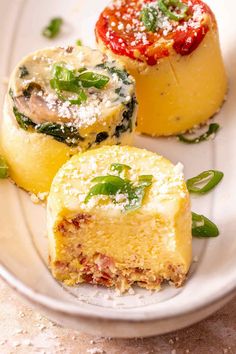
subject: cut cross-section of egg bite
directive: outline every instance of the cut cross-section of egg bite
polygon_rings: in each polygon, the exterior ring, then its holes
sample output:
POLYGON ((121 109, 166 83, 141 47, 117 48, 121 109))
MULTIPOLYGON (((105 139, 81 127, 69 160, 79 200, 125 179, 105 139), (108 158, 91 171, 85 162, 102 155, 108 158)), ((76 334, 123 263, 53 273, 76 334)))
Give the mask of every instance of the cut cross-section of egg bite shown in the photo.
POLYGON ((118 64, 108 61, 107 57, 98 51, 86 47, 45 48, 26 56, 16 67, 11 77, 5 102, 1 132, 1 146, 10 169, 10 176, 19 186, 33 193, 48 192, 53 178, 60 167, 75 153, 102 145, 123 144, 128 145, 132 143, 132 134, 134 129, 136 114, 135 86, 132 77, 118 64))
POLYGON ((132 147, 107 146, 76 155, 62 167, 54 178, 48 200, 47 215, 50 262, 52 273, 55 278, 69 285, 74 285, 80 283, 100 284, 109 287, 114 286, 122 292, 128 289, 132 284, 136 283, 140 286, 149 289, 159 289, 161 284, 165 280, 171 281, 177 286, 182 285, 185 279, 191 263, 191 218, 189 194, 185 185, 181 163, 175 166, 163 157, 149 151, 132 147))
POLYGON ((101 14, 95 29, 98 45, 101 50, 125 65, 126 69, 135 77, 137 86, 137 96, 140 103, 139 107, 137 131, 154 136, 171 135, 183 132, 195 126, 205 122, 215 114, 221 106, 224 99, 227 87, 226 75, 220 49, 217 24, 214 16, 208 5, 200 0, 192 0, 168 1, 162 0, 152 1, 148 0, 136 1, 123 0, 112 2, 101 14))

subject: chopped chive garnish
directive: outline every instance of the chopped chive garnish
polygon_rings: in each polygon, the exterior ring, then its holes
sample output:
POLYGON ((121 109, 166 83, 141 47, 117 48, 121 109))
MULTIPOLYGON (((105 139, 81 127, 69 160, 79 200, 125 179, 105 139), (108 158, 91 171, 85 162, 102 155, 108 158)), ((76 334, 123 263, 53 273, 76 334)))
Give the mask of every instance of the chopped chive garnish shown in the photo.
POLYGON ((5 160, 1 155, 0 158, 0 179, 4 179, 8 177, 9 175, 9 171, 8 166, 5 160))
POLYGON ((140 15, 142 16, 140 18, 144 25, 148 31, 155 32, 157 27, 158 15, 157 10, 155 7, 151 6, 145 6, 142 10, 140 15))
POLYGON ((83 45, 82 40, 78 39, 76 42, 77 47, 78 46, 82 46, 83 45))
POLYGON ((222 179, 224 175, 222 172, 214 170, 209 170, 203 172, 197 176, 190 179, 186 181, 187 187, 190 193, 203 194, 204 194, 210 191, 217 186, 222 179))
POLYGON ((219 236, 219 232, 218 228, 214 223, 204 216, 202 215, 197 214, 193 212, 192 213, 192 235, 195 237, 202 238, 206 238, 215 237, 219 236))
POLYGON ((44 36, 50 39, 54 38, 60 33, 61 27, 63 23, 63 19, 59 17, 51 19, 51 20, 47 27, 44 28, 42 32, 43 36, 44 36))
POLYGON ((176 0, 159 0, 158 2, 158 6, 159 8, 163 13, 165 15, 170 18, 170 19, 175 21, 179 21, 186 18, 187 16, 187 12, 189 7, 184 3, 182 1, 176 0), (174 8, 175 10, 173 11, 172 9, 174 8))
POLYGON ((110 168, 112 172, 113 171, 117 171, 119 174, 125 170, 129 170, 132 168, 129 166, 124 164, 118 163, 113 163, 110 168))
MULTIPOLYGON (((90 190, 88 194, 85 199, 85 204, 94 196, 101 195, 105 195, 111 197, 113 202, 116 203, 115 196, 119 194, 123 195, 125 200, 124 210, 129 211, 139 209, 142 205, 143 200, 147 189, 152 183, 153 175, 145 175, 139 176, 137 186, 132 183, 129 179, 124 179, 119 176, 109 175, 104 176, 99 176, 92 179, 91 183, 97 183, 90 190)), ((115 170, 120 173, 124 170, 131 170, 130 166, 122 164, 112 164, 110 167, 111 170, 115 170)))
POLYGON ((185 135, 179 135, 177 136, 179 141, 183 142, 187 144, 196 144, 207 140, 211 137, 215 135, 219 130, 220 128, 219 124, 215 123, 213 123, 209 125, 209 127, 208 131, 201 135, 195 138, 189 138, 185 135))

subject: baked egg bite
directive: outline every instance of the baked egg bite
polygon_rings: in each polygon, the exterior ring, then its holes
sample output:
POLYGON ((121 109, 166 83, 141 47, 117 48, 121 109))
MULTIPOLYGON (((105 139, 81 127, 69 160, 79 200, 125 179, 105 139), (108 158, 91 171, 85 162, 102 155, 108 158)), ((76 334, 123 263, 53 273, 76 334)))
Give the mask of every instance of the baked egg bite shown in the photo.
POLYGON ((181 286, 186 278, 191 262, 192 248, 190 198, 184 179, 181 163, 175 166, 169 161, 153 152, 133 147, 121 146, 106 146, 92 150, 73 156, 58 172, 53 181, 48 199, 47 212, 47 219, 49 243, 50 267, 54 277, 68 285, 83 283, 99 284, 108 287, 114 287, 122 292, 126 291, 132 284, 136 284, 147 289, 160 289, 161 283, 166 280, 172 282, 176 287, 181 286))
POLYGON ((49 191, 52 180, 58 170, 73 154, 102 145, 123 144, 131 144, 136 115, 136 104, 134 80, 119 64, 109 61, 106 56, 98 51, 85 47, 59 47, 43 49, 28 55, 17 65, 11 76, 7 95, 5 101, 1 133, 1 145, 4 156, 10 168, 10 176, 15 183, 26 190, 36 194, 49 191))
POLYGON ((101 14, 97 22, 95 30, 98 46, 104 53, 124 64, 129 73, 133 75, 137 84, 137 96, 139 104, 137 131, 154 136, 166 136, 182 133, 200 124, 204 123, 216 113, 222 105, 227 89, 227 82, 225 70, 221 54, 217 24, 214 15, 208 5, 200 0, 139 0, 119 0, 111 3, 101 14))

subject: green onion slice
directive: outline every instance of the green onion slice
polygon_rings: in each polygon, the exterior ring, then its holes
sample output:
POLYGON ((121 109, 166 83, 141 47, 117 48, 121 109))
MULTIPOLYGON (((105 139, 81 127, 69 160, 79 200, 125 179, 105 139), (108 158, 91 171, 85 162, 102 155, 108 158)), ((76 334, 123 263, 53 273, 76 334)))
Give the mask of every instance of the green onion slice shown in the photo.
POLYGON ((5 160, 1 155, 0 158, 0 179, 4 179, 8 177, 9 175, 9 171, 8 166, 5 160))
POLYGON ((76 72, 66 68, 64 63, 58 63, 53 65, 52 73, 53 77, 50 81, 50 87, 56 91, 59 98, 64 101, 68 101, 72 104, 76 104, 79 105, 87 100, 87 96, 84 91, 82 87, 86 88, 93 87, 100 89, 104 87, 110 80, 107 76, 92 72, 87 72, 85 67, 78 70, 79 76, 76 76, 76 72), (67 98, 63 96, 62 91, 70 92, 78 95, 75 99, 67 98))
POLYGON ((202 238, 206 238, 215 237, 219 236, 219 230, 217 226, 211 221, 209 219, 202 215, 197 214, 193 212, 192 213, 192 235, 195 237, 202 238))
POLYGON ((143 186, 147 186, 147 187, 151 185, 152 184, 153 176, 151 175, 143 175, 139 176, 139 184, 143 186))
POLYGON ((207 140, 212 136, 218 132, 220 128, 219 124, 215 123, 213 123, 209 125, 209 127, 208 131, 201 135, 195 138, 193 138, 191 139, 186 137, 186 135, 178 135, 178 137, 179 141, 183 142, 187 144, 196 144, 207 140))
POLYGON ((110 183, 116 185, 118 188, 122 188, 124 186, 125 182, 125 180, 120 177, 111 175, 106 175, 108 176, 100 176, 93 178, 91 182, 97 182, 106 183, 110 183))
POLYGON ((142 16, 140 18, 144 25, 148 31, 155 32, 157 27, 158 17, 157 9, 152 6, 145 6, 142 10, 140 15, 142 16))
POLYGON ((75 93, 77 93, 79 96, 81 92, 81 88, 75 80, 71 81, 67 81, 55 79, 51 79, 50 82, 50 87, 57 91, 65 91, 75 93))
POLYGON ((47 27, 44 28, 42 32, 43 36, 50 39, 54 38, 60 33, 61 27, 63 23, 63 19, 59 17, 55 18, 53 18, 50 22, 47 27))
POLYGON ((79 95, 78 93, 78 95, 76 99, 69 99, 69 102, 72 104, 79 105, 87 100, 87 97, 84 91, 82 89, 79 95))
POLYGON ((99 89, 104 88, 109 81, 110 80, 109 77, 98 73, 92 72, 85 72, 81 74, 77 78, 80 83, 81 81, 81 85, 86 88, 94 87, 99 89))
POLYGON ((98 183, 91 188, 87 196, 86 197, 84 202, 86 203, 94 196, 99 195, 103 195, 107 196, 116 195, 119 189, 115 184, 109 183, 98 183))
POLYGON ((78 46, 82 46, 83 44, 81 39, 77 39, 79 40, 76 40, 76 45, 78 46))
POLYGON ((109 176, 99 176, 91 180, 93 181, 90 182, 99 182, 91 188, 86 198, 85 199, 85 203, 87 203, 93 196, 100 195, 113 196, 117 194, 119 190, 123 189, 126 182, 121 178, 117 176, 107 175, 109 176))
POLYGON ((153 177, 152 175, 143 175, 139 176, 139 185, 136 187, 131 186, 133 185, 128 185, 127 188, 128 197, 129 203, 125 206, 125 210, 128 211, 133 211, 138 209, 141 207, 148 187, 151 186, 153 177))
MULTIPOLYGON (((127 201, 124 206, 124 210, 127 211, 135 210, 141 207, 146 190, 152 183, 153 175, 145 175, 139 176, 138 182, 137 186, 133 185, 131 181, 127 179, 124 179, 119 176, 109 175, 105 176, 100 176, 93 178, 91 182, 96 183, 90 190, 88 194, 85 199, 86 204, 93 196, 98 195, 104 195, 114 197, 117 193, 121 193, 125 196, 127 201)), ((122 171, 126 169, 131 169, 130 166, 122 164, 111 164, 110 169, 116 170, 120 173, 122 171)), ((113 203, 117 203, 116 200, 112 198, 113 203)))
POLYGON ((115 163, 111 164, 111 168, 110 166, 111 171, 116 171, 120 174, 122 172, 126 170, 130 170, 131 168, 131 167, 125 164, 118 163, 115 163))
POLYGON ((190 193, 203 194, 204 194, 210 191, 217 186, 222 179, 224 175, 222 172, 214 170, 209 170, 203 172, 197 176, 190 179, 186 181, 187 187, 190 193))
POLYGON ((50 80, 50 86, 56 91, 59 98, 63 101, 68 101, 72 104, 76 104, 79 105, 83 102, 87 100, 87 97, 85 93, 77 79, 75 75, 75 72, 70 70, 65 67, 64 63, 60 63, 58 64, 54 64, 52 73, 54 78, 50 80), (75 99, 70 99, 66 97, 61 93, 63 91, 75 93, 78 95, 75 99))
POLYGON ((56 63, 58 64, 54 64, 53 67, 52 72, 54 79, 65 81, 71 81, 75 80, 75 73, 72 71, 66 68, 64 63, 56 63))
POLYGON ((80 105, 81 104, 87 100, 87 97, 83 89, 82 88, 79 94, 77 92, 77 97, 73 99, 68 98, 61 94, 60 91, 57 91, 58 98, 63 101, 67 101, 71 103, 72 104, 76 105, 80 105))
POLYGON ((159 0, 158 2, 158 6, 161 11, 168 17, 172 20, 177 21, 179 21, 186 18, 187 16, 187 12, 189 7, 184 3, 182 1, 176 0, 159 0), (175 8, 175 11, 172 11, 172 8, 175 8))

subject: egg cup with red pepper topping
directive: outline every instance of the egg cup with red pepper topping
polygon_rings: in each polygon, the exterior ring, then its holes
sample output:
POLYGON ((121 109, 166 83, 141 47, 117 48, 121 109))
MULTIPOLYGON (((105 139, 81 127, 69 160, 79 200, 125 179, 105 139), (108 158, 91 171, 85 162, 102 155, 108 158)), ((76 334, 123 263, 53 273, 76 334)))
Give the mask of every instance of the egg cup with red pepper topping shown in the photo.
POLYGON ((101 13, 95 29, 98 46, 110 56, 123 63, 128 71, 135 77, 137 86, 137 95, 139 102, 139 110, 137 131, 154 136, 165 136, 177 134, 188 130, 197 125, 204 123, 216 113, 223 103, 227 87, 227 79, 220 49, 218 31, 216 20, 210 8, 200 0, 160 0, 156 1, 144 0, 140 1, 124 0, 114 1, 114 2, 101 13))

